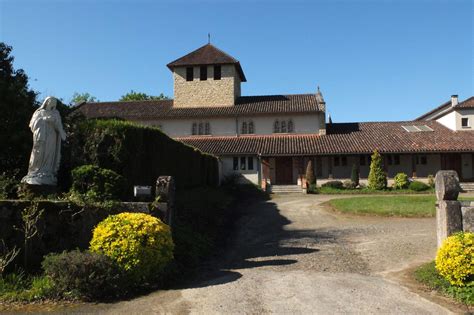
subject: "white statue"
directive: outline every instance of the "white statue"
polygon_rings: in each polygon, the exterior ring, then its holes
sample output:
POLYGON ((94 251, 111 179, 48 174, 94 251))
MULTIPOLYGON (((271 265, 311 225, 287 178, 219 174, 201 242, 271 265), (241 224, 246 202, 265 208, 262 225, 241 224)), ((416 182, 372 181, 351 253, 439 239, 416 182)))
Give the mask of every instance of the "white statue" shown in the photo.
POLYGON ((29 163, 28 174, 22 180, 22 182, 33 185, 57 185, 57 180, 56 176, 60 163, 61 139, 66 140, 66 134, 63 128, 60 114, 56 108, 57 104, 57 99, 53 97, 47 97, 44 101, 40 108, 35 111, 30 121, 29 126, 33 134, 33 146, 29 163))

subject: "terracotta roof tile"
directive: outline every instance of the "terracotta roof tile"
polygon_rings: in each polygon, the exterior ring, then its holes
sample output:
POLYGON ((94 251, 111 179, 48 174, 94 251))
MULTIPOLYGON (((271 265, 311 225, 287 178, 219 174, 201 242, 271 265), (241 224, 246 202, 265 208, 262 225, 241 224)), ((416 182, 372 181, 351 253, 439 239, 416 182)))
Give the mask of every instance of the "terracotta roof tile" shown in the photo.
POLYGON ((234 106, 209 107, 173 107, 173 100, 145 101, 112 102, 90 103, 82 104, 78 109, 81 112, 88 118, 117 118, 137 120, 168 119, 206 117, 212 117, 267 114, 298 113, 305 113, 325 111, 325 106, 317 102, 315 94, 299 94, 295 95, 250 96, 238 97, 234 106))
POLYGON ((436 122, 423 122, 434 131, 418 132, 408 132, 401 127, 405 125, 422 125, 415 122, 374 122, 372 123, 341 123, 328 125, 327 135, 305 134, 281 135, 265 135, 218 137, 204 137, 196 136, 177 139, 189 145, 196 147, 202 151, 218 155, 247 154, 255 154, 259 153, 265 156, 278 155, 317 155, 340 154, 371 154, 375 148, 382 153, 399 153, 462 152, 474 152, 474 132, 455 132, 448 129, 436 122))

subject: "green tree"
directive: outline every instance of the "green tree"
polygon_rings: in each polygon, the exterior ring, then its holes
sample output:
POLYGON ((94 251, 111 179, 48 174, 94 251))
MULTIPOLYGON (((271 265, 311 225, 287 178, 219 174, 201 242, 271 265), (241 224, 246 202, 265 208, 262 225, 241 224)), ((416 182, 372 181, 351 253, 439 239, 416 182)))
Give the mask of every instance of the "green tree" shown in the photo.
POLYGON ((368 178, 368 186, 370 189, 381 190, 386 188, 387 184, 387 179, 385 171, 383 169, 382 161, 382 157, 376 149, 371 157, 370 171, 368 178))
POLYGON ((308 185, 315 185, 316 183, 316 178, 314 169, 313 164, 311 158, 308 162, 306 170, 306 180, 308 185))
POLYGON ((4 172, 12 174, 17 173, 22 174, 26 172, 32 144, 32 135, 28 125, 32 115, 38 104, 36 100, 37 93, 29 88, 28 77, 23 70, 19 69, 15 70, 13 66, 14 57, 11 54, 13 48, 0 41, 0 141, 1 145, 0 156, 0 174, 4 172))
POLYGON ((120 101, 133 101, 152 100, 168 100, 169 98, 162 93, 160 95, 156 96, 149 95, 145 93, 137 92, 133 90, 130 91, 130 92, 124 95, 120 98, 120 101))
POLYGON ((94 96, 86 92, 82 93, 75 92, 73 95, 70 103, 72 104, 76 104, 84 102, 88 102, 89 103, 94 102, 98 102, 99 100, 94 96))

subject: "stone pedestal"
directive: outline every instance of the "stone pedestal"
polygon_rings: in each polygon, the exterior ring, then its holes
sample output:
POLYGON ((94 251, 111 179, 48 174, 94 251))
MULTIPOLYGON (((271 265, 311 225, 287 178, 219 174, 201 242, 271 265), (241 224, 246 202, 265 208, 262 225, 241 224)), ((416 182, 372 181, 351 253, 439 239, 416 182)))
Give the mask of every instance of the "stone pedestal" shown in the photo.
POLYGON ((458 201, 446 200, 440 200, 437 204, 436 214, 437 228, 437 243, 438 249, 444 240, 449 236, 455 233, 463 230, 462 216, 460 204, 458 201))

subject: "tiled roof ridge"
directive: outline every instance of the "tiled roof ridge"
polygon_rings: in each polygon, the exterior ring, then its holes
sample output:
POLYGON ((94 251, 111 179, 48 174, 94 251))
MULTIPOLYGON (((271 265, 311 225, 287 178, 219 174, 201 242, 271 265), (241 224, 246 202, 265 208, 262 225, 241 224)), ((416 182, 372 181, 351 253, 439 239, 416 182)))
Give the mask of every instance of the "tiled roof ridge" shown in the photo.
POLYGON ((179 137, 174 137, 174 139, 179 140, 187 140, 194 139, 199 140, 203 139, 224 140, 228 139, 255 138, 273 138, 271 139, 280 138, 287 138, 316 137, 320 137, 321 135, 317 133, 297 133, 299 134, 293 133, 288 133, 284 134, 246 134, 234 135, 222 136, 202 135, 198 135, 179 137))
POLYGON ((185 58, 189 56, 206 47, 211 47, 216 50, 223 54, 227 57, 231 59, 233 63, 239 63, 239 61, 227 53, 220 49, 210 43, 208 43, 204 45, 172 61, 167 64, 167 67, 173 67, 173 64, 179 61, 180 60, 185 58))

